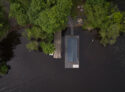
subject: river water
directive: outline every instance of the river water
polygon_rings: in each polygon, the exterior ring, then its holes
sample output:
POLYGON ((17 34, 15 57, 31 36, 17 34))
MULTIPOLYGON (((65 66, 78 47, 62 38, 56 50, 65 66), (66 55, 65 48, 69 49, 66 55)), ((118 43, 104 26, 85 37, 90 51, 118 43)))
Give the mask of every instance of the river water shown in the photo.
MULTIPOLYGON (((63 58, 60 60, 55 60, 51 57, 46 55, 41 52, 33 52, 35 51, 30 52, 27 50, 25 46, 28 41, 24 37, 20 36, 20 33, 14 32, 13 35, 15 35, 12 42, 8 38, 7 43, 4 43, 5 49, 4 54, 6 51, 7 58, 9 55, 8 63, 11 67, 11 68, 8 74, 2 78, 0 78, 0 92, 125 92, 125 73, 121 67, 120 68, 120 63, 115 60, 113 52, 111 48, 113 48, 110 46, 109 48, 109 46, 105 48, 99 44, 99 43, 96 39, 93 43, 92 40, 94 37, 94 33, 90 33, 86 31, 82 31, 82 29, 81 28, 77 28, 74 33, 80 36, 80 69, 65 69, 64 66, 64 51, 63 49, 62 55, 63 53, 63 58), (10 45, 8 45, 12 43, 16 43, 17 44, 10 45), (12 48, 10 49, 6 50, 8 49, 6 48, 12 48), (8 41, 9 41, 11 42, 9 44, 8 41)), ((70 34, 70 31, 66 32, 62 34, 70 34)), ((23 31, 24 30, 19 30, 19 32, 23 31)), ((64 50, 64 44, 63 45, 62 45, 64 50)), ((64 35, 63 38, 64 40, 64 35)))
MULTIPOLYGON (((125 92, 125 72, 123 67, 121 67, 120 57, 121 52, 117 53, 117 51, 115 51, 115 55, 114 53, 114 49, 115 50, 121 51, 117 48, 120 48, 122 42, 124 48, 124 43, 123 41, 120 43, 120 39, 124 39, 124 36, 123 38, 119 38, 119 43, 116 43, 116 45, 112 46, 105 47, 105 49, 102 45, 101 46, 97 40, 91 41, 95 37, 94 33, 90 33, 86 31, 82 31, 82 29, 81 28, 77 28, 74 33, 80 36, 80 69, 65 69, 64 66, 64 39, 63 42, 63 50, 62 55, 63 53, 63 58, 60 60, 55 60, 51 57, 46 55, 41 52, 33 52, 35 51, 30 52, 27 50, 25 46, 27 42, 28 42, 26 38, 25 38, 20 35, 24 30, 19 30, 19 34, 18 32, 13 32, 10 34, 8 36, 4 41, 0 43, 0 56, 4 59, 2 60, 8 61, 7 64, 11 66, 11 68, 8 74, 2 78, 0 78, 0 92, 125 92)), ((121 10, 125 10, 124 4, 125 6, 124 0, 115 0, 121 10)), ((70 34, 70 31, 66 31, 68 32, 63 33, 63 40, 64 38, 64 34, 70 34)), ((124 59, 121 60, 124 61, 124 59)))

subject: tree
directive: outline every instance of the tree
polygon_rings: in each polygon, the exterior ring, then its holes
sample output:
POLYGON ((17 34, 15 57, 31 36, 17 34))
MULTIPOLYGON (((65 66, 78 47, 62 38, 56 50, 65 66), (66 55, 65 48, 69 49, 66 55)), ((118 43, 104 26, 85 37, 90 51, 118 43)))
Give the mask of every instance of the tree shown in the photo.
POLYGON ((29 17, 26 15, 26 11, 24 7, 23 8, 23 4, 19 3, 19 1, 14 2, 16 3, 11 3, 10 7, 10 11, 9 16, 11 17, 15 17, 19 25, 23 26, 27 24, 28 20, 27 18, 29 17))
MULTIPOLYGON (((10 17, 15 17, 18 23, 19 24, 23 26, 28 25, 26 24, 31 24, 32 26, 32 28, 26 29, 26 35, 29 40, 33 40, 39 42, 37 43, 43 42, 47 44, 52 44, 53 38, 53 34, 54 36, 55 32, 59 31, 65 28, 67 23, 67 18, 70 14, 71 9, 72 5, 72 0, 10 0, 10 17), (37 41, 39 40, 40 42, 37 41), (27 3, 24 3, 25 2, 27 3)), ((41 47, 44 49, 44 46, 41 47)))
POLYGON ((111 3, 110 3, 105 0, 87 0, 84 6, 85 16, 86 18, 84 19, 85 21, 83 28, 91 30, 94 29, 99 29, 99 34, 101 38, 101 41, 100 41, 104 46, 108 44, 114 44, 119 36, 121 32, 124 32, 124 14, 118 10, 117 6, 116 6, 111 3))

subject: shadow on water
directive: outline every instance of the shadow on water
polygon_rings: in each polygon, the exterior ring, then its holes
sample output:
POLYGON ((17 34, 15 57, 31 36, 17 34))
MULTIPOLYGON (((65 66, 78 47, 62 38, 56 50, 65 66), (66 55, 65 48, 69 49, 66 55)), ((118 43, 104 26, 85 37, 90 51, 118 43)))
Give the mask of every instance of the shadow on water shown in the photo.
POLYGON ((116 56, 114 57, 117 62, 120 62, 120 67, 121 65, 124 71, 125 69, 125 35, 121 35, 123 36, 119 37, 116 43, 113 47, 113 52, 115 53, 112 53, 116 56))
MULTIPOLYGON (((18 32, 14 31, 10 33, 9 33, 6 38, 1 41, 0 44, 0 59, 1 59, 0 63, 3 62, 3 61, 7 63, 7 62, 11 60, 11 58, 15 57, 14 56, 13 49, 15 49, 16 45, 20 44, 21 43, 19 37, 20 39, 20 35, 21 36, 18 32)), ((10 67, 9 66, 9 68, 10 68, 10 67)))
POLYGON ((116 4, 121 11, 125 11, 125 6, 124 8, 125 2, 125 0, 108 0, 106 1, 111 1, 116 4))
POLYGON ((70 35, 70 28, 68 27, 66 28, 62 31, 62 37, 65 37, 65 35, 70 35))

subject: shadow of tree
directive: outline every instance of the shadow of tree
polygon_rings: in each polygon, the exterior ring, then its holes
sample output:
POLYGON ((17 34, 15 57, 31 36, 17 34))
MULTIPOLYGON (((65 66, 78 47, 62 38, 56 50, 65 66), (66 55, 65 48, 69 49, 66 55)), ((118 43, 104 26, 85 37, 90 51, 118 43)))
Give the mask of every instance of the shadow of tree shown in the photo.
POLYGON ((15 31, 10 33, 9 33, 6 38, 1 41, 3 42, 0 42, 0 56, 1 60, 0 63, 2 61, 6 62, 10 60, 11 60, 12 57, 14 57, 13 49, 15 49, 16 45, 20 44, 21 43, 19 38, 20 38, 21 35, 17 32, 15 31))

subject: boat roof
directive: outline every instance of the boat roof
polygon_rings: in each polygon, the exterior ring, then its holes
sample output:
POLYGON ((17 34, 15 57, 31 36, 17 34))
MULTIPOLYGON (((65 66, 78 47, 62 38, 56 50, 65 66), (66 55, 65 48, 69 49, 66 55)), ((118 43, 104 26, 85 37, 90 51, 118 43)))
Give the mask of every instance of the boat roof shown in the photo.
POLYGON ((78 55, 79 51, 79 47, 77 46, 79 46, 78 41, 79 41, 79 37, 77 36, 66 36, 65 41, 65 68, 73 68, 74 63, 75 65, 78 64, 79 64, 79 59, 78 55))

